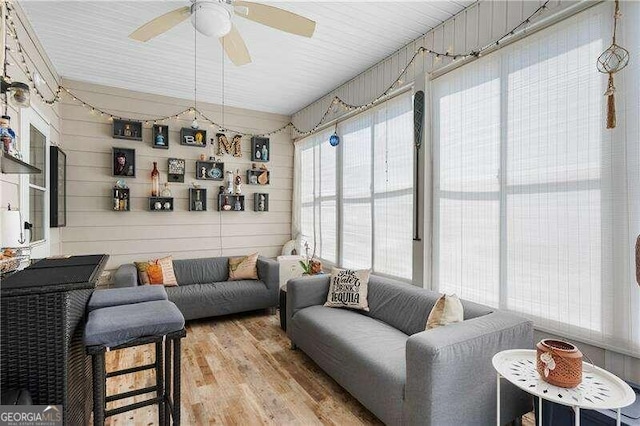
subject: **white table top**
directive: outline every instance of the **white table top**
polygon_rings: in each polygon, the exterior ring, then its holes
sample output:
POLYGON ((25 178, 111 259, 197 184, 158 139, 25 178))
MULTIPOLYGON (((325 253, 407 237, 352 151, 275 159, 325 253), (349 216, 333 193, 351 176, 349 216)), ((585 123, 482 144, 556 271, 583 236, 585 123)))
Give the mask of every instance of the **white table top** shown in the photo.
POLYGON ((492 363, 496 371, 507 380, 524 391, 547 400, 564 405, 588 409, 615 409, 625 407, 633 403, 636 397, 635 393, 627 383, 611 373, 596 366, 583 362, 583 379, 581 384, 574 388, 564 388, 552 385, 542 380, 536 369, 536 350, 515 349, 500 352, 493 357, 492 363))

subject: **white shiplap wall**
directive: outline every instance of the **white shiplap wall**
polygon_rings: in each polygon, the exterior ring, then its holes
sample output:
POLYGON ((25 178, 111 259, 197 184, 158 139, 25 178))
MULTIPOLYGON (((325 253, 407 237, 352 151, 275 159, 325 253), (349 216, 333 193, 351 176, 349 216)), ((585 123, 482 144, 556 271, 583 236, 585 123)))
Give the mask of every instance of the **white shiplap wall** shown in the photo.
MULTIPOLYGON (((272 156, 267 166, 271 172, 271 184, 267 186, 242 185, 246 198, 246 212, 217 212, 215 197, 222 182, 196 181, 207 189, 208 212, 188 212, 188 188, 195 179, 195 162, 201 154, 213 155, 212 147, 196 148, 179 145, 179 128, 189 126, 193 117, 188 115, 179 120, 170 120, 170 148, 166 150, 151 148, 151 126, 144 126, 143 141, 130 141, 111 138, 112 126, 108 119, 92 112, 65 95, 61 108, 63 141, 68 163, 68 224, 62 231, 62 251, 66 254, 108 253, 111 257, 107 269, 113 269, 124 263, 172 254, 176 259, 241 254, 257 251, 266 256, 276 256, 291 234, 291 207, 293 164, 293 146, 288 131, 270 137, 272 156), (167 180, 167 160, 170 156, 187 159, 185 184, 170 183, 175 201, 174 212, 148 212, 148 198, 151 189, 150 176, 154 161, 158 162, 161 185, 167 180), (112 147, 136 148, 136 178, 125 179, 131 190, 131 212, 112 212, 111 189, 116 179, 112 176, 111 161, 112 147), (270 193, 270 211, 262 213, 253 212, 253 191, 270 193)), ((79 98, 115 115, 145 120, 174 114, 192 106, 192 101, 136 92, 74 81, 63 82, 79 98)), ((225 126, 246 132, 257 133, 275 129, 288 122, 290 117, 235 108, 226 108, 225 126)), ((242 139, 242 158, 223 155, 226 170, 240 170, 243 175, 250 166, 249 136, 242 139)), ((198 108, 214 120, 222 115, 220 106, 198 102, 198 108)), ((216 131, 201 121, 210 139, 216 131)))
MULTIPOLYGON (((19 4, 15 4, 14 20, 19 38, 23 44, 25 55, 29 69, 33 72, 38 72, 44 81, 40 88, 44 96, 49 99, 53 97, 52 90, 56 90, 60 78, 35 35, 19 4)), ((0 210, 6 210, 9 202, 13 209, 20 208, 20 175, 0 173, 0 210)), ((49 135, 52 145, 60 145, 60 128, 59 105, 51 106, 44 104, 37 95, 32 94, 31 103, 45 118, 49 123, 49 135)), ((7 69, 7 73, 14 81, 29 82, 22 68, 17 65, 21 63, 21 57, 16 51, 16 45, 11 37, 7 37, 8 47, 13 50, 7 54, 10 64, 7 69)), ((16 133, 20 143, 21 115, 21 110, 9 106, 8 114, 11 118, 11 127, 16 133)), ((50 254, 54 255, 59 253, 59 228, 51 228, 50 233, 50 254)), ((22 152, 26 159, 28 153, 22 152)), ((4 101, 1 106, 4 108, 4 101)))
MULTIPOLYGON (((386 58, 293 115, 293 121, 300 130, 305 131, 314 127, 331 104, 334 97, 338 96, 348 103, 358 105, 365 104, 376 98, 394 82, 420 47, 442 52, 449 50, 456 53, 464 53, 484 47, 510 31, 543 4, 545 0, 520 0, 498 1, 483 0, 473 4, 416 40, 404 46, 386 58)), ((406 71, 402 84, 409 85, 419 76, 443 69, 451 64, 452 58, 443 58, 437 61, 432 55, 422 54, 406 71)), ((548 4, 548 9, 540 14, 531 24, 556 14, 579 2, 566 0, 551 0, 548 4)), ((347 112, 341 108, 336 108, 324 121, 329 122, 340 117, 347 112)))

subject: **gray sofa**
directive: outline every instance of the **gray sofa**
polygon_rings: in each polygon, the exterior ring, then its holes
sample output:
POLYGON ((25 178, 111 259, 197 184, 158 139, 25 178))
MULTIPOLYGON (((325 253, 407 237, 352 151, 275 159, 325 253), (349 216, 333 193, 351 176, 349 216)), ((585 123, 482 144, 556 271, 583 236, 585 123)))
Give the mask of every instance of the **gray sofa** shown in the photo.
MULTIPOLYGON (((440 294, 381 277, 371 275, 368 293, 369 312, 324 307, 329 287, 329 275, 292 279, 287 282, 287 333, 294 347, 298 347, 314 360, 319 366, 387 425, 427 425, 434 426, 491 425, 496 423, 496 373, 491 364, 492 356, 501 350, 533 347, 533 325, 528 320, 475 303, 463 301, 465 321, 425 331, 427 317, 440 294)), ((507 423, 532 410, 531 397, 503 380, 501 418, 507 423)))
MULTIPOLYGON (((277 261, 261 257, 257 258, 258 280, 227 281, 229 273, 228 264, 228 257, 173 260, 174 271, 178 283, 178 287, 166 287, 169 300, 175 303, 187 320, 223 315, 268 308, 278 307, 279 267, 277 261)), ((138 286, 138 277, 137 270, 134 264, 124 264, 118 268, 114 276, 114 287, 138 286)))

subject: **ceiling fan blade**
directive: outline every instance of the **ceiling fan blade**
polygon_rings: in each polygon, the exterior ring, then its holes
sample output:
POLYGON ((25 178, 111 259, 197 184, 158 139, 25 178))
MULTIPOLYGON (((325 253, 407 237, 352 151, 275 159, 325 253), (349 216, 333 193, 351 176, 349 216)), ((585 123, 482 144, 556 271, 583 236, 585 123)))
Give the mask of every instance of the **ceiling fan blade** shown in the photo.
POLYGON ((191 10, 189 6, 185 6, 162 15, 152 20, 141 26, 129 35, 129 38, 139 41, 145 42, 169 30, 189 17, 191 13, 191 10))
POLYGON ((220 38, 220 41, 228 57, 236 66, 240 66, 251 63, 251 58, 245 43, 235 25, 232 25, 231 31, 226 35, 220 38))
POLYGON ((309 19, 285 10, 263 4, 245 1, 236 1, 232 4, 235 6, 235 13, 240 16, 273 28, 294 34, 307 37, 311 37, 315 30, 316 23, 309 19))

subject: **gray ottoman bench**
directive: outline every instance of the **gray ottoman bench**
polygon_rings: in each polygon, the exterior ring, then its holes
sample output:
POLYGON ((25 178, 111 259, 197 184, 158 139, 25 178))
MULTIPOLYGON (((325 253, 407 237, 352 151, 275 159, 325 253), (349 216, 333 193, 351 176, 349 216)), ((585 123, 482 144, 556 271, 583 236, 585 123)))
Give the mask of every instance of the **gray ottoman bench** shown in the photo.
POLYGON ((98 290, 93 293, 88 305, 88 316, 84 339, 87 352, 92 357, 93 383, 93 425, 103 425, 106 418, 153 404, 158 404, 158 421, 160 425, 168 424, 168 420, 172 418, 174 426, 180 424, 180 339, 186 336, 184 317, 174 303, 168 301, 166 292, 162 286, 147 286, 134 288, 98 290), (153 363, 110 372, 106 372, 105 359, 105 351, 122 349, 151 343, 155 343, 155 359, 153 363), (155 369, 156 385, 112 395, 106 395, 106 380, 113 377, 151 369, 155 369), (157 397, 108 410, 105 405, 110 402, 148 393, 155 392, 157 397))

